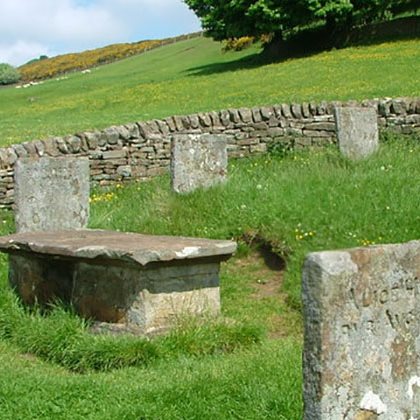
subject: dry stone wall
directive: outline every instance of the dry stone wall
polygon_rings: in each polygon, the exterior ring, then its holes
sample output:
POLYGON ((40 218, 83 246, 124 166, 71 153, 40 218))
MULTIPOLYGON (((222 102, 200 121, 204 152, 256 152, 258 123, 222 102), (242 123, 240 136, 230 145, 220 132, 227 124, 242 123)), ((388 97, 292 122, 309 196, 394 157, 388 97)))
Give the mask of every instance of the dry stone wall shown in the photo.
POLYGON ((420 130, 420 98, 391 99, 339 102, 288 104, 250 108, 230 109, 189 115, 109 127, 103 130, 27 142, 0 149, 0 207, 7 208, 14 204, 14 164, 20 158, 51 156, 87 156, 90 161, 91 180, 93 184, 108 185, 118 182, 147 179, 167 172, 170 165, 170 152, 171 136, 175 134, 226 134, 228 141, 228 157, 243 157, 266 152, 269 143, 278 142, 297 148, 317 147, 336 142, 335 125, 333 111, 335 106, 363 106, 376 108, 379 128, 391 128, 407 135, 420 130))

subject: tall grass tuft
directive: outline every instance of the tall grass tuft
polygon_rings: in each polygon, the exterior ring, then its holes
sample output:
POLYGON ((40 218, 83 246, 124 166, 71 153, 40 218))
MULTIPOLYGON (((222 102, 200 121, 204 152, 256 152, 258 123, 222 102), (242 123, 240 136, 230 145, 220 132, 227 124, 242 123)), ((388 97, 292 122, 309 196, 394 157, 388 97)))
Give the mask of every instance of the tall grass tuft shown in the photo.
POLYGON ((181 321, 179 325, 166 336, 161 339, 161 343, 169 355, 175 354, 201 356, 211 354, 219 354, 230 353, 239 348, 244 347, 248 347, 261 342, 264 332, 261 326, 246 324, 243 325, 223 320, 200 319, 188 318, 181 321))
POLYGON ((230 353, 239 348, 251 346, 261 341, 263 331, 259 328, 247 325, 229 323, 219 320, 191 321, 180 324, 166 336, 159 336, 151 339, 127 335, 95 335, 89 332, 87 322, 60 306, 56 306, 46 314, 37 309, 24 309, 10 290, 3 290, 0 294, 0 339, 11 342, 24 353, 32 354, 50 362, 56 363, 72 371, 83 372, 92 370, 104 371, 131 366, 145 366, 158 359, 176 358, 180 356, 202 356, 212 354, 230 353))

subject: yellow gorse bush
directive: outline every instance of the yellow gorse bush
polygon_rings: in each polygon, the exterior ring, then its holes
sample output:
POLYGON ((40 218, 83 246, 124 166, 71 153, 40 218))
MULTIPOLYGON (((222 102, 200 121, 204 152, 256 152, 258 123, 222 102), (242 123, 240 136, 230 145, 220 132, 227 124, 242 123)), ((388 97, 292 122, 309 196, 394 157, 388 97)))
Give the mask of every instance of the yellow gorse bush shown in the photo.
POLYGON ((111 62, 134 55, 138 54, 165 44, 167 40, 153 40, 151 41, 144 41, 133 43, 114 44, 101 48, 78 53, 74 53, 66 54, 25 64, 19 68, 23 81, 45 79, 73 71, 78 71, 86 69, 111 62))
POLYGON ((251 46, 255 41, 255 37, 245 36, 244 37, 236 38, 231 38, 225 41, 225 43, 223 47, 223 51, 240 51, 251 46))

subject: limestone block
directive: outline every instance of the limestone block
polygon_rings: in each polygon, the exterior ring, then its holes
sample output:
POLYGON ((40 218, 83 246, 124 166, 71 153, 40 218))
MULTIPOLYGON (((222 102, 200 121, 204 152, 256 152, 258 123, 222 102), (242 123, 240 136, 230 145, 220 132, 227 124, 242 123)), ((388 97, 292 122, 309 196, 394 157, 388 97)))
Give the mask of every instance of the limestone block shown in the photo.
POLYGON ((173 119, 175 124, 176 130, 177 131, 181 131, 181 132, 185 129, 183 121, 183 117, 179 116, 174 116, 173 119))
POLYGON ((65 260, 53 259, 49 261, 29 254, 21 255, 13 254, 9 256, 9 281, 12 288, 16 291, 23 303, 29 305, 49 303, 59 300, 65 302, 70 302, 73 283, 73 277, 74 263, 65 260))
POLYGON ((291 107, 290 104, 283 103, 282 105, 281 103, 282 116, 287 119, 293 118, 291 111, 291 107))
POLYGON ((219 263, 188 264, 176 266, 153 267, 144 269, 132 266, 122 267, 118 265, 102 265, 80 262, 75 270, 72 303, 78 312, 89 318, 114 323, 124 323, 135 326, 146 333, 154 332, 166 329, 178 319, 186 315, 198 315, 203 314, 216 315, 220 313, 219 272, 219 263))
POLYGON ((125 158, 127 154, 127 153, 126 149, 122 148, 123 149, 117 149, 103 152, 102 156, 104 160, 112 159, 116 159, 125 158))
POLYGON ((189 192, 201 187, 205 188, 226 181, 227 175, 227 141, 226 136, 208 135, 175 135, 172 140, 171 161, 171 177, 172 187, 175 192, 182 193, 189 192))
POLYGON ((305 420, 349 420, 358 419, 369 413, 375 418, 386 420, 420 419, 420 241, 413 241, 405 244, 378 246, 339 251, 309 253, 304 264, 302 294, 304 309, 304 352, 303 359, 305 420))
POLYGON ((42 157, 45 153, 45 145, 43 141, 37 140, 33 142, 35 143, 34 144, 35 148, 38 155, 38 156, 42 157))
POLYGON ((293 117, 297 119, 302 119, 302 108, 300 104, 295 104, 295 103, 291 105, 291 109, 293 117))
POLYGON ((224 110, 220 111, 220 119, 223 126, 227 127, 231 125, 230 114, 228 110, 224 110))
MULTIPOLYGON (((197 114, 191 114, 189 120, 190 118, 190 122, 191 128, 196 129, 197 129, 201 126, 200 125, 199 119, 197 114)), ((167 134, 169 133, 164 133, 167 134)))
POLYGON ((260 108, 255 107, 251 109, 252 114, 253 118, 253 121, 256 123, 260 123, 262 120, 262 116, 260 108))
POLYGON ((311 115, 310 107, 309 103, 304 103, 306 102, 302 103, 302 114, 303 118, 309 118, 313 115, 311 115))
POLYGON ((69 154, 70 152, 68 146, 63 138, 59 137, 55 138, 55 141, 58 149, 61 154, 69 154))
POLYGON ((89 213, 89 162, 87 158, 55 158, 44 157, 35 160, 29 159, 19 159, 15 166, 15 215, 17 232, 40 231, 62 229, 73 229, 82 228, 87 225, 89 213))
MULTIPOLYGON (((127 126, 117 126, 115 127, 119 134, 119 138, 123 140, 127 140, 130 139, 132 133, 127 126)), ((137 128, 137 126, 133 125, 134 126, 137 128)))
POLYGON ((334 112, 335 114, 337 137, 340 150, 342 154, 350 159, 356 160, 366 158, 375 152, 379 146, 379 139, 377 119, 377 115, 375 109, 371 108, 357 107, 336 107, 334 112))
POLYGON ((199 114, 198 115, 200 124, 204 127, 210 127, 211 125, 211 121, 210 116, 206 113, 201 113, 199 114))
POLYGON ((241 118, 238 109, 229 109, 228 112, 229 112, 231 121, 235 123, 235 125, 239 123, 241 123, 241 118))
POLYGON ((242 122, 247 123, 251 123, 252 121, 252 113, 250 109, 246 108, 242 108, 240 109, 239 110, 239 114, 241 118, 242 122))
POLYGON ((119 132, 117 127, 113 126, 112 126, 103 130, 104 135, 106 138, 108 144, 113 145, 117 144, 119 139, 119 132))
POLYGON ((27 151, 23 146, 22 144, 17 144, 12 146, 14 150, 14 151, 18 158, 28 157, 28 153, 27 151))

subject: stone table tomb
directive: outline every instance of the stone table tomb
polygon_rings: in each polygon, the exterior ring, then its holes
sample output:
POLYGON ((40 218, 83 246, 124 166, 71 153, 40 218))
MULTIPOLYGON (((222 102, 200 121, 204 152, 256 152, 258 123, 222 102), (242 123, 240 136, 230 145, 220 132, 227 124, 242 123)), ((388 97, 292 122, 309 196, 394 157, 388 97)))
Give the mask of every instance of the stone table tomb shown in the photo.
POLYGON ((9 254, 9 281, 24 303, 45 305, 57 299, 72 304, 81 316, 104 322, 124 324, 143 333, 165 330, 179 317, 185 314, 208 314, 215 315, 220 312, 219 281, 220 262, 229 258, 236 249, 236 243, 231 241, 162 236, 153 236, 131 233, 81 229, 70 231, 34 232, 20 233, 0 238, 0 250, 9 254))

